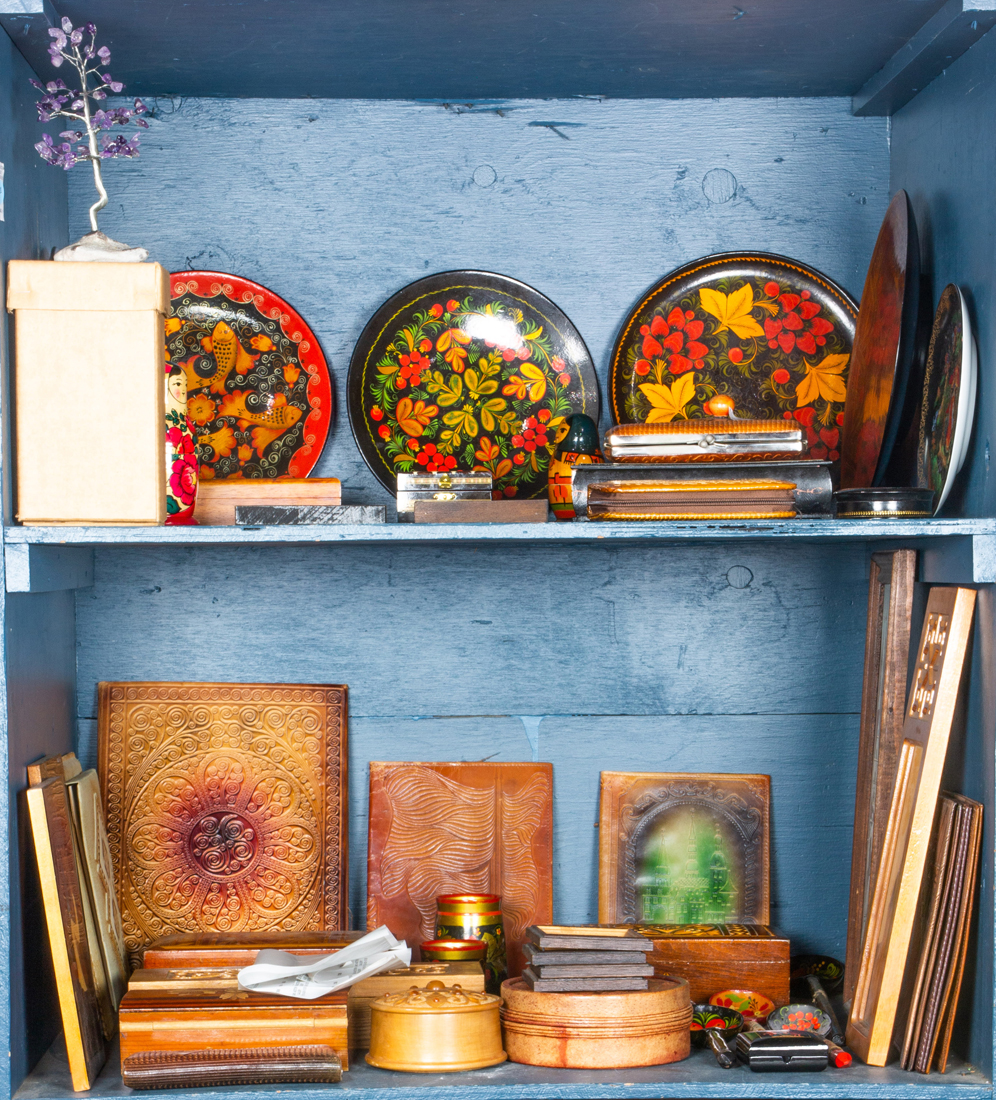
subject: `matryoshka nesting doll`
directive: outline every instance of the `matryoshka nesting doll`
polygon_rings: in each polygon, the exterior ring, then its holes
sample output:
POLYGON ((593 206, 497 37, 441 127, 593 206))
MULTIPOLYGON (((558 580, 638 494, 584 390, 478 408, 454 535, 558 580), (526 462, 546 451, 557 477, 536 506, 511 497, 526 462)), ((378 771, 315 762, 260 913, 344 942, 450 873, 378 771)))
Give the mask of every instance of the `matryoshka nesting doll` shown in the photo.
POLYGON ((599 447, 597 426, 589 416, 578 412, 565 419, 566 429, 556 448, 555 454, 550 463, 548 477, 548 493, 551 508, 558 520, 573 520, 575 516, 571 484, 571 465, 603 463, 604 459, 599 447))
POLYGON ((198 465, 196 453, 196 438, 192 424, 187 415, 187 382, 182 367, 166 362, 166 409, 165 416, 166 432, 165 455, 167 483, 167 525, 184 525, 196 523, 194 515, 198 476, 198 465))

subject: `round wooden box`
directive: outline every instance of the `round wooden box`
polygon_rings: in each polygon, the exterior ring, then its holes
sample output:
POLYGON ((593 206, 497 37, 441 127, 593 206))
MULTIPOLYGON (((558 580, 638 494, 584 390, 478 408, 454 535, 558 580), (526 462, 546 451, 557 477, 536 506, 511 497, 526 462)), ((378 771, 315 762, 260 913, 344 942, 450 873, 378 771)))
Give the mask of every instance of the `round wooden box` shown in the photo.
POLYGON ((690 1056, 691 1006, 688 983, 681 978, 651 979, 647 991, 621 992, 561 993, 533 992, 522 979, 510 979, 503 982, 501 1019, 505 1049, 512 1062, 563 1068, 593 1069, 634 1067, 675 1062, 690 1056))
POLYGON ((371 1003, 371 1035, 367 1063, 380 1068, 412 1072, 442 1072, 478 1069, 498 1064, 507 1058, 502 1046, 499 1016, 499 998, 493 995, 463 990, 457 983, 448 988, 441 981, 432 981, 422 988, 413 986, 405 992, 384 995, 371 1003))

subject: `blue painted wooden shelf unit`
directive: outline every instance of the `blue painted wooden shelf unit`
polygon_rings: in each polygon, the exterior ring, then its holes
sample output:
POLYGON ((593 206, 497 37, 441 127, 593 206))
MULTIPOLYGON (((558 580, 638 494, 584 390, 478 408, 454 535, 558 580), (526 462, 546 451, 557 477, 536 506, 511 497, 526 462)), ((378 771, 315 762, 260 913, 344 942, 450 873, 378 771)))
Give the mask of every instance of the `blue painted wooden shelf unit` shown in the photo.
MULTIPOLYGON (((0 273, 10 258, 42 258, 85 231, 92 187, 83 168, 64 174, 40 162, 31 75, 51 80, 46 29, 61 17, 96 21, 116 78, 155 107, 139 158, 106 165, 110 202, 100 226, 115 239, 143 245, 169 270, 214 269, 253 278, 293 304, 316 333, 334 373, 338 401, 331 436, 314 474, 342 478, 345 503, 391 504, 354 447, 342 401, 350 353, 368 317, 398 288, 432 271, 484 268, 521 279, 553 298, 582 332, 605 390, 611 346, 626 312, 646 288, 675 266, 716 251, 757 249, 793 256, 827 273, 857 298, 889 196, 904 187, 913 199, 933 301, 948 281, 965 289, 976 327, 981 370, 975 428, 961 479, 938 520, 434 527, 214 528, 26 528, 13 519, 9 322, 0 317, 4 508, 3 673, 0 695, 9 843, 0 856, 1 1100, 71 1095, 22 797, 27 761, 73 748, 87 767, 96 763, 96 682, 133 679, 347 683, 350 688, 350 903, 353 926, 365 925, 366 787, 369 760, 552 760, 555 779, 554 918, 570 923, 597 919, 597 812, 600 769, 759 772, 772 775, 772 921, 800 950, 844 955, 869 559, 874 549, 917 547, 921 583, 967 583, 979 589, 972 660, 945 784, 986 804, 978 914, 951 1069, 923 1078, 889 1067, 786 1076, 719 1070, 706 1052, 669 1067, 589 1073, 507 1065, 476 1073, 419 1077, 354 1067, 338 1087, 287 1086, 302 1095, 502 1100, 652 1097, 899 1097, 993 1098, 994 825, 996 802, 996 480, 989 471, 996 412, 996 28, 994 0, 658 0, 512 0, 497 6, 487 0, 208 0, 189 6, 108 0, 0 0, 0 273)), ((94 423, 91 453, 64 456, 101 472, 130 458, 128 438, 104 438, 94 423)), ((123 1095, 114 1053, 93 1092, 123 1095)), ((70 333, 52 342, 52 384, 68 364, 70 333)))

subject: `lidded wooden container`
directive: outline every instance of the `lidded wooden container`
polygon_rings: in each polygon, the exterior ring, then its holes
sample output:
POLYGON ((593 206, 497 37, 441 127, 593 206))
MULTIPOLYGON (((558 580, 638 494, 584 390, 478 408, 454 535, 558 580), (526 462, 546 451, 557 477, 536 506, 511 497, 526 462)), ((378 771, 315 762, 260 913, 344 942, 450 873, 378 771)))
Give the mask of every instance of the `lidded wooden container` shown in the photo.
POLYGON ((411 986, 407 991, 385 995, 372 1002, 370 1048, 365 1061, 379 1068, 412 1072, 442 1072, 478 1069, 498 1064, 507 1058, 502 1046, 499 1016, 499 998, 493 995, 465 990, 458 984, 448 987, 436 979, 423 987, 411 986))
POLYGON ((648 991, 562 993, 533 992, 522 979, 509 979, 502 984, 503 1005, 501 1014, 504 1043, 510 1061, 558 1068, 605 1069, 656 1065, 679 1061, 689 1056, 692 1011, 688 983, 679 978, 650 979, 648 991))

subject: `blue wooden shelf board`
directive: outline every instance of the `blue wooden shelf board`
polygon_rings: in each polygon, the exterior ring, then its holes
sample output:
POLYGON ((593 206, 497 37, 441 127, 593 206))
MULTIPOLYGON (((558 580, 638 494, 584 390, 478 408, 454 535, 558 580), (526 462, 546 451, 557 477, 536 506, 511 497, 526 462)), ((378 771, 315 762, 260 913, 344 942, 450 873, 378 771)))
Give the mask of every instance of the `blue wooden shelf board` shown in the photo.
MULTIPOLYGON (((563 1070, 506 1063, 490 1069, 456 1074, 408 1074, 370 1068, 359 1055, 338 1086, 287 1085, 266 1087, 266 1094, 287 1093, 301 1100, 339 1096, 367 1100, 388 1100, 403 1089, 406 1100, 426 1100, 443 1096, 467 1100, 621 1100, 667 1097, 701 1100, 712 1097, 799 1100, 806 1098, 872 1100, 913 1097, 925 1091, 934 1097, 962 1100, 992 1100, 991 1082, 969 1065, 951 1062, 947 1074, 921 1076, 891 1067, 880 1069, 855 1064, 847 1069, 808 1074, 753 1074, 745 1068, 721 1071, 708 1051, 694 1051, 690 1059, 672 1065, 620 1070, 563 1070)), ((69 1100, 73 1095, 61 1037, 15 1094, 14 1100, 69 1100)), ((94 1088, 86 1095, 92 1097, 135 1096, 120 1080, 118 1051, 114 1049, 94 1088)), ((215 1088, 177 1091, 157 1091, 152 1095, 207 1100, 211 1097, 260 1097, 263 1088, 215 1088)))
POLYGON ((665 541, 760 539, 845 540, 935 538, 996 534, 996 518, 937 520, 777 520, 765 522, 718 521, 714 522, 622 523, 576 521, 571 523, 519 524, 422 524, 269 526, 260 528, 229 526, 180 527, 69 526, 65 527, 9 527, 4 530, 4 541, 13 544, 137 545, 237 545, 330 543, 527 542, 540 540, 550 542, 665 541))

